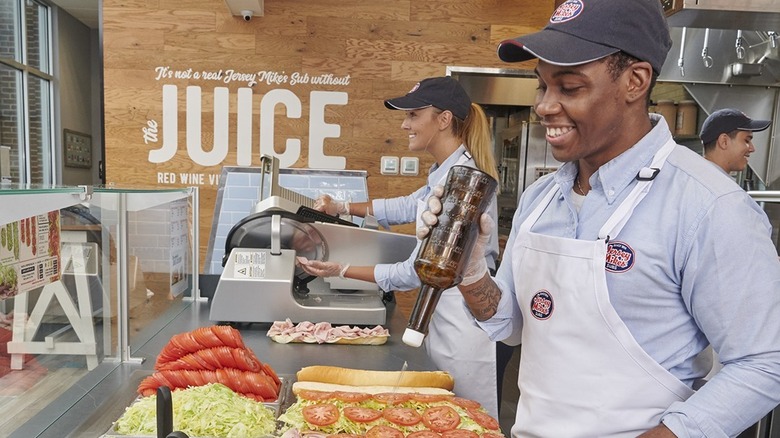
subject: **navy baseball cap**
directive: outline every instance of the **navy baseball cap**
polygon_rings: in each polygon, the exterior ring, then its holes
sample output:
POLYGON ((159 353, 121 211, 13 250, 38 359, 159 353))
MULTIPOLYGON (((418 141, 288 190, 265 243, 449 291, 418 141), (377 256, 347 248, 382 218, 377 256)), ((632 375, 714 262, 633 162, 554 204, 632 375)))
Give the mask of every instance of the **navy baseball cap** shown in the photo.
POLYGON ((442 110, 450 110, 458 119, 465 120, 469 113, 471 106, 471 100, 461 85, 451 76, 428 78, 418 83, 404 96, 385 100, 384 104, 389 109, 409 111, 433 106, 442 110))
POLYGON ((672 45, 669 29, 659 0, 567 0, 556 8, 546 27, 541 31, 500 42, 498 48, 498 57, 505 62, 518 62, 538 58, 553 65, 572 66, 588 63, 622 51, 642 61, 649 62, 655 72, 659 73, 672 45))
POLYGON ((741 111, 736 109, 727 108, 716 111, 709 115, 703 124, 700 136, 702 143, 706 145, 715 141, 723 133, 729 133, 735 130, 739 130, 756 132, 766 130, 772 122, 769 120, 753 120, 741 111))

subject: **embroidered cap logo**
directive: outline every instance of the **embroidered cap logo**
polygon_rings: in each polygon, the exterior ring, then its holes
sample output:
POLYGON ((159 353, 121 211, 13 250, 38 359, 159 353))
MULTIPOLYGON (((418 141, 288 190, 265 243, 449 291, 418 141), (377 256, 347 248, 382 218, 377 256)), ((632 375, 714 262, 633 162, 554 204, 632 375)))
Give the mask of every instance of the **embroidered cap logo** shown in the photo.
POLYGON ((554 24, 557 23, 562 23, 573 19, 580 15, 584 7, 584 5, 581 0, 568 0, 560 5, 554 12, 549 21, 554 24))

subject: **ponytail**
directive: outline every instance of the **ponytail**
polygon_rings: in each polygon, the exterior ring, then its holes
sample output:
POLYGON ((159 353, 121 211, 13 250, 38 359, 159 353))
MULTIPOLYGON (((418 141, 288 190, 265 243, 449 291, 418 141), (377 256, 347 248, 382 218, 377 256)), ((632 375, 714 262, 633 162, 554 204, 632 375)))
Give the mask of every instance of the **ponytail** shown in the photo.
POLYGON ((464 144, 472 156, 478 168, 500 182, 498 174, 496 161, 494 155, 491 131, 486 115, 482 109, 478 104, 472 103, 469 114, 464 122, 454 117, 455 122, 454 127, 458 136, 464 144))

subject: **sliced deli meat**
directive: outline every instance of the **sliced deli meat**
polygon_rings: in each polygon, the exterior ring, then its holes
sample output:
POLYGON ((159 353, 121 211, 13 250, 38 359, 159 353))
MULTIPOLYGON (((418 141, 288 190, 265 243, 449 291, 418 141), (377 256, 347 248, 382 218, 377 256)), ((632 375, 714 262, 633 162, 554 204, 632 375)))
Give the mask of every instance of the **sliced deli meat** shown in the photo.
POLYGON ((294 324, 289 318, 284 321, 275 321, 267 332, 267 336, 278 343, 340 344, 369 345, 377 345, 384 344, 390 335, 388 330, 379 325, 374 327, 363 327, 343 325, 334 326, 327 322, 313 323, 309 321, 304 321, 294 324))

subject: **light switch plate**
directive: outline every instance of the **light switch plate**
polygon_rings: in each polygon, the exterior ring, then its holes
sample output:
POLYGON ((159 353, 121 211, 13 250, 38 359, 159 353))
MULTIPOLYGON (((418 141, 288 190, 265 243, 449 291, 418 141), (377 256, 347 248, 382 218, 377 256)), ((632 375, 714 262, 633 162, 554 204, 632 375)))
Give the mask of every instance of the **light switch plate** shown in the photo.
POLYGON ((385 175, 389 175, 398 174, 399 170, 399 161, 398 157, 392 156, 381 156, 380 169, 381 174, 385 175))
POLYGON ((407 175, 414 176, 418 175, 419 171, 419 159, 416 157, 401 157, 401 166, 400 171, 402 175, 407 175))

